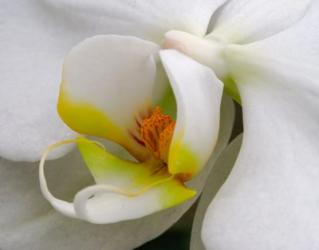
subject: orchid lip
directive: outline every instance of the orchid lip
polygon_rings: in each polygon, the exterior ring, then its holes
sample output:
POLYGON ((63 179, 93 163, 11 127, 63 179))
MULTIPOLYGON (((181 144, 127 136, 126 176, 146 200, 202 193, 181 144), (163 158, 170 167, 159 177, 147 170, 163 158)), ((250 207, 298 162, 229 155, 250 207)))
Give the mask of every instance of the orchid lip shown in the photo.
MULTIPOLYGON (((116 194, 123 197, 132 198, 144 195, 152 191, 152 189, 162 189, 167 185, 177 185, 181 197, 177 200, 172 202, 179 203, 191 198, 197 193, 190 189, 185 188, 180 183, 179 179, 173 175, 169 175, 166 171, 149 172, 146 168, 153 180, 137 188, 132 189, 122 188, 116 185, 100 183, 86 188, 77 193, 74 199, 74 203, 72 203, 55 198, 49 190, 47 184, 44 169, 45 162, 50 152, 64 145, 75 143, 79 146, 81 152, 81 145, 91 145, 99 150, 103 153, 106 152, 104 146, 100 142, 88 140, 88 139, 79 137, 79 138, 72 140, 67 140, 58 142, 49 146, 42 156, 39 166, 39 174, 42 193, 51 203, 54 208, 63 214, 73 218, 79 218, 99 224, 102 223, 98 220, 90 219, 87 213, 86 205, 88 201, 96 196, 97 197, 99 193, 103 192, 112 194, 116 194), (155 174, 160 177, 156 179, 155 174)), ((95 176, 95 178, 99 183, 99 177, 95 176)), ((163 206, 172 206, 167 204, 163 206)), ((131 163, 133 167, 135 163, 131 163)), ((145 165, 141 167, 145 169, 145 165)), ((87 156, 83 155, 84 159, 87 156)))
POLYGON ((44 153, 41 159, 39 167, 39 174, 42 193, 51 203, 54 208, 64 214, 70 217, 83 219, 95 223, 100 224, 101 220, 92 218, 86 204, 93 198, 98 197, 100 192, 122 196, 131 199, 135 197, 144 196, 157 190, 165 190, 160 192, 166 193, 165 186, 170 186, 178 191, 180 197, 176 199, 174 194, 171 199, 167 193, 164 200, 169 200, 167 205, 163 200, 163 209, 195 197, 196 191, 187 188, 183 183, 191 178, 190 174, 170 174, 168 166, 168 157, 169 149, 174 130, 175 122, 170 116, 163 115, 158 105, 150 114, 142 119, 135 119, 138 129, 137 136, 131 133, 133 139, 148 150, 150 156, 146 161, 139 163, 127 162, 120 159, 116 160, 118 163, 114 162, 114 156, 106 152, 104 144, 81 137, 74 140, 66 140, 50 145, 44 153), (92 174, 97 184, 86 188, 78 192, 75 197, 73 203, 60 200, 54 197, 51 193, 48 188, 44 170, 44 166, 47 156, 54 150, 62 146, 73 143, 77 144, 84 160, 92 174), (143 179, 140 184, 136 187, 130 185, 124 188, 115 184, 109 184, 104 182, 104 170, 94 165, 100 165, 101 159, 104 161, 110 161, 107 165, 112 164, 122 166, 126 165, 133 169, 138 167, 144 176, 136 177, 129 181, 136 182, 135 178, 143 179), (99 151, 100 159, 90 160, 92 154, 98 154, 94 151, 99 151))

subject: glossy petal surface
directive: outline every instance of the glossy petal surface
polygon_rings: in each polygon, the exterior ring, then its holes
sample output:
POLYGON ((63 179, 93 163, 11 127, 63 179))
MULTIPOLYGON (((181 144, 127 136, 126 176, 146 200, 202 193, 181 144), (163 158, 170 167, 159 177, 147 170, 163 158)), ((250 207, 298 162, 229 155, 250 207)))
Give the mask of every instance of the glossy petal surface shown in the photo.
POLYGON ((238 83, 243 102, 244 122, 244 134, 242 147, 234 168, 226 182, 208 208, 203 227, 203 240, 207 249, 231 250, 276 249, 289 249, 296 250, 305 249, 314 250, 319 247, 318 233, 319 229, 318 197, 318 181, 319 173, 318 164, 319 148, 318 141, 319 117, 318 110, 319 100, 318 65, 303 64, 302 61, 292 61, 277 54, 271 54, 254 46, 249 47, 233 46, 228 48, 227 55, 234 77, 238 83))
POLYGON ((273 35, 291 26, 299 21, 305 14, 311 3, 311 0, 300 1, 282 0, 271 1, 267 0, 231 0, 223 6, 218 15, 211 34, 212 35, 226 42, 233 43, 247 43, 262 39, 273 35))
POLYGON ((202 227, 203 220, 207 209, 209 205, 215 196, 218 191, 224 183, 232 169, 233 166, 237 158, 241 145, 242 139, 242 135, 239 135, 228 145, 220 155, 217 160, 215 164, 214 164, 207 180, 201 196, 199 202, 193 222, 191 239, 190 248, 192 250, 205 250, 201 237, 202 227))
POLYGON ((152 99, 156 75, 156 64, 153 55, 157 52, 158 46, 153 43, 136 38, 112 35, 102 35, 87 39, 72 49, 65 59, 58 108, 59 113, 64 122, 74 130, 82 134, 92 135, 109 139, 118 143, 125 147, 138 158, 143 159, 146 153, 134 138, 140 138, 139 129, 137 122, 142 120, 148 114, 152 104, 152 99))
POLYGON ((177 174, 182 174, 192 176, 197 173, 205 164, 213 150, 217 140, 219 128, 220 106, 222 96, 223 86, 212 70, 202 65, 190 58, 174 50, 165 50, 161 52, 161 58, 171 83, 176 98, 177 106, 177 117, 176 124, 169 152, 169 163, 168 165, 170 173, 177 174))
POLYGON ((182 30, 197 35, 201 36, 205 35, 211 16, 217 8, 225 2, 225 0, 217 0, 213 1, 207 0, 183 0, 176 2, 174 1, 164 2, 160 0, 151 0, 147 1, 139 0, 126 0, 122 1, 112 0, 107 1, 99 0, 93 0, 89 2, 82 0, 81 1, 75 0, 45 0, 47 5, 57 9, 61 12, 67 14, 68 12, 75 13, 77 21, 85 20, 89 20, 92 24, 96 23, 97 25, 103 23, 108 33, 135 36, 159 43, 163 38, 164 33, 173 29, 182 30))

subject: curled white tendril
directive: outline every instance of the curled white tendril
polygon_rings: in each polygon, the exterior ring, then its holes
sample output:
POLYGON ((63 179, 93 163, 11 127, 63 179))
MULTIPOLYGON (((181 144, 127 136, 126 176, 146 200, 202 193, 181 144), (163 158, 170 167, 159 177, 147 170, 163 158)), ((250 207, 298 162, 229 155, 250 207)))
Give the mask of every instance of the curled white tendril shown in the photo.
POLYGON ((89 186, 83 189, 76 194, 73 203, 58 199, 52 195, 52 194, 49 190, 44 172, 44 168, 45 162, 49 154, 54 150, 64 145, 75 143, 91 143, 95 144, 99 146, 105 150, 104 145, 99 142, 95 141, 84 140, 81 138, 70 140, 65 140, 52 144, 46 149, 41 158, 39 165, 39 178, 41 190, 46 199, 49 201, 54 208, 63 214, 75 218, 80 218, 85 219, 90 221, 88 213, 87 215, 86 203, 90 198, 98 193, 107 192, 118 194, 127 197, 135 197, 143 194, 156 186, 157 186, 171 180, 175 177, 172 175, 167 178, 156 181, 147 186, 143 187, 138 191, 133 192, 129 190, 123 189, 112 185, 100 184, 89 186))

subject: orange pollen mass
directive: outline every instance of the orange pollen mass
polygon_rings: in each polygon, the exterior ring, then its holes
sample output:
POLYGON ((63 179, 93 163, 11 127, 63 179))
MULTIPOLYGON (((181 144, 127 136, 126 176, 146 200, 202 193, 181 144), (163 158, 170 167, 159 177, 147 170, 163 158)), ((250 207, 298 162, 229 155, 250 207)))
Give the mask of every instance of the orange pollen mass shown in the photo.
POLYGON ((149 117, 143 120, 141 124, 140 131, 142 140, 147 148, 155 157, 160 159, 166 163, 168 159, 169 148, 173 134, 175 125, 175 121, 169 116, 165 115, 161 112, 160 107, 157 106, 149 117))

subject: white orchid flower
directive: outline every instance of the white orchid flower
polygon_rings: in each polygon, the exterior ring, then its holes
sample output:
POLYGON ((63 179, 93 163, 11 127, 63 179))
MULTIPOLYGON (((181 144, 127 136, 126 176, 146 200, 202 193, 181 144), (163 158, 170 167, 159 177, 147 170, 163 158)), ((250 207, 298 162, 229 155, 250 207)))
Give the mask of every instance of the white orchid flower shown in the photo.
POLYGON ((219 126, 219 113, 223 89, 222 84, 211 70, 175 51, 162 51, 161 57, 170 79, 177 103, 177 123, 168 115, 164 115, 159 106, 154 105, 160 92, 156 84, 156 63, 153 55, 160 50, 156 44, 132 37, 109 35, 100 35, 86 40, 71 50, 64 62, 61 87, 58 105, 58 110, 61 117, 70 128, 82 134, 96 136, 111 140, 123 146, 139 163, 121 159, 109 153, 91 140, 81 138, 76 140, 81 153, 95 180, 96 184, 79 191, 76 195, 73 204, 54 198, 48 189, 44 173, 44 161, 48 153, 55 148, 75 140, 59 142, 50 147, 40 163, 40 182, 43 193, 55 209, 68 216, 79 218, 95 223, 111 223, 123 220, 138 218, 178 204, 192 198, 197 192, 184 186, 185 182, 193 178, 205 165, 217 142, 219 126))
MULTIPOLYGON (((208 211, 204 224, 204 243, 209 250, 215 246, 221 249, 248 249, 246 238, 250 235, 256 236, 257 248, 263 246, 265 239, 252 226, 252 233, 243 236, 242 224, 252 221, 249 216, 244 216, 248 206, 266 194, 269 209, 271 200, 276 206, 270 221, 278 220, 277 213, 282 215, 281 207, 288 209, 282 197, 293 198, 292 191, 304 194, 315 185, 292 183, 291 178, 306 178, 297 170, 297 164, 305 159, 309 162, 309 172, 314 173, 316 156, 315 137, 308 134, 316 129, 315 112, 316 86, 312 80, 316 73, 318 63, 314 43, 315 36, 310 36, 305 27, 315 27, 317 1, 313 1, 314 6, 309 10, 312 1, 255 1, 243 0, 239 1, 188 1, 168 4, 159 1, 149 2, 91 2, 85 6, 88 11, 82 12, 74 2, 54 2, 47 1, 36 7, 32 6, 21 17, 27 16, 24 26, 45 34, 47 38, 60 41, 62 49, 57 46, 52 62, 58 67, 61 54, 72 45, 66 43, 78 39, 85 33, 114 33, 122 35, 132 35, 155 42, 163 40, 162 49, 170 49, 160 52, 162 62, 170 79, 177 101, 177 122, 170 144, 169 153, 157 154, 151 150, 151 155, 156 155, 167 165, 168 173, 175 177, 166 183, 178 180, 183 182, 196 174, 203 166, 213 148, 217 136, 218 122, 204 116, 202 110, 197 111, 186 97, 189 90, 194 96, 194 101, 201 100, 205 104, 216 104, 217 108, 205 106, 216 120, 221 95, 219 91, 222 80, 226 90, 234 99, 243 103, 245 131, 240 157, 228 181, 219 196, 208 211), (53 15, 59 14, 73 22, 70 26, 77 25, 79 21, 89 20, 87 25, 81 23, 79 34, 67 34, 64 43, 58 34, 69 27, 63 26, 48 32, 56 22, 41 13, 42 23, 35 25, 33 13, 38 9, 52 11, 53 15), (184 165, 176 172, 169 168, 176 164, 170 158, 181 157, 181 153, 174 154, 179 128, 183 131, 182 143, 187 145, 200 161, 194 170, 184 165), (287 188, 277 194, 269 182, 274 182, 280 188, 283 178, 287 188), (204 138, 204 144, 200 146, 199 140, 207 131, 210 138, 204 138), (230 217, 237 226, 229 229, 227 224, 230 217), (292 47, 285 45, 288 40, 298 50, 291 53, 292 47), (288 166, 292 166, 293 172, 286 173, 288 166), (212 30, 206 32, 211 19, 212 30), (279 120, 269 122, 270 115, 279 120), (296 39, 296 34, 305 39, 305 41, 296 39), (306 105, 305 112, 301 112, 302 105, 306 105), (74 16, 63 16, 70 11, 74 16), (42 26, 44 19, 49 26, 42 26), (297 146, 293 138, 300 141, 297 146), (90 10, 94 15, 86 15, 90 10), (239 206, 241 214, 236 214, 239 206), (297 130, 296 136, 290 135, 297 130), (197 84, 190 84, 193 79, 197 84), (209 94, 207 90, 215 90, 209 94)), ((73 49, 65 61, 62 89, 59 104, 59 112, 66 123, 80 133, 102 136, 120 143, 133 153, 135 157, 143 162, 146 155, 133 140, 127 138, 127 131, 131 132, 138 110, 144 110, 145 104, 152 104, 154 88, 156 52, 160 49, 149 41, 129 37, 108 35, 88 39, 73 49), (83 100, 87 113, 93 111, 101 119, 100 113, 96 111, 96 107, 103 111, 103 122, 98 128, 90 126, 82 113, 77 113, 78 105, 83 108, 83 100), (130 95, 122 91, 129 79, 142 89, 138 96, 130 95), (101 93, 106 87, 115 86, 115 82, 120 85, 111 89, 110 98, 115 105, 108 106, 101 93), (100 88, 91 90, 87 84, 92 82, 100 88), (111 128, 112 134, 104 134, 104 128, 111 128), (109 55, 117 55, 110 64, 109 55), (116 94, 130 98, 117 98, 116 94), (126 70, 119 72, 120 66, 126 70), (82 71, 88 69, 92 74, 82 71)), ((94 189, 85 189, 76 196, 74 205, 54 198, 48 191, 42 170, 40 175, 44 194, 54 207, 64 214, 97 223, 113 222, 110 214, 118 207, 103 203, 113 198, 116 204, 136 205, 122 200, 129 198, 102 194, 102 186, 108 181, 104 173, 94 170, 89 163, 92 157, 112 158, 97 146, 80 139, 78 145, 97 182, 103 184, 94 189), (94 199, 88 199, 94 193, 94 199)), ((18 128, 17 123, 4 136, 12 134, 3 144, 3 155, 12 159, 38 159, 41 146, 71 133, 60 124, 41 120, 41 136, 33 137, 38 128, 28 124, 34 124, 34 117, 21 111, 25 107, 19 106, 21 116, 14 120, 26 121, 28 131, 21 132, 19 147, 11 140, 18 128), (23 142, 31 145, 33 139, 38 147, 23 148, 23 142), (54 136, 48 137, 46 131, 54 136)), ((122 209, 116 221, 139 217, 179 203, 170 201, 168 205, 163 203, 153 191, 160 188, 155 180, 146 181, 153 187, 146 190, 153 195, 145 197, 146 193, 138 192, 138 196, 131 198, 145 202, 149 197, 153 202, 149 210, 127 212, 122 209)), ((52 53, 33 53, 37 68, 45 77, 53 76, 42 59, 52 53), (44 74, 44 68, 51 74, 44 74)), ((298 196, 294 204, 305 202, 312 208, 316 197, 312 195, 305 198, 298 196)), ((127 195, 127 175, 116 176, 125 188, 119 192, 127 195)), ((262 205, 255 212, 258 218, 269 215, 262 205)), ((129 248, 143 242, 137 240, 117 248, 129 248)), ((55 47, 46 40, 44 51, 50 51, 55 47)), ((182 185, 176 185, 174 190, 180 189, 184 193, 191 192, 182 185)), ((36 101, 33 107, 36 111, 46 109, 36 101)), ((28 45, 33 46, 38 37, 32 35, 28 45)), ((298 220, 302 229, 308 217, 298 220)), ((8 245, 14 241, 7 236, 3 242, 8 245)), ((296 214, 296 210, 289 209, 288 218, 296 214)), ((253 222, 267 228, 262 221, 257 219, 253 222)), ((143 181, 138 183, 137 188, 148 186, 143 181)), ((13 8, 13 13, 18 14, 20 10, 13 8)), ((147 114, 148 119, 152 119, 153 114, 147 114)), ((297 238, 303 240, 311 235, 297 238)), ((47 107, 52 111, 52 102, 47 107)), ((14 22, 10 27, 18 27, 14 22)), ((49 115, 45 112, 41 118, 49 115)))
MULTIPOLYGON (((147 2, 115 1, 66 2, 60 1, 21 1, 17 3, 1 2, 1 43, 4 47, 1 65, 2 85, 1 98, 2 98, 0 155, 6 159, 1 159, 1 190, 0 249, 131 249, 159 235, 174 223, 193 203, 194 199, 180 206, 147 216, 145 215, 177 204, 193 196, 195 190, 199 193, 205 182, 206 177, 215 158, 228 142, 232 130, 233 106, 231 99, 223 99, 221 119, 219 123, 219 112, 222 89, 222 84, 210 69, 175 51, 162 54, 176 97, 178 109, 174 136, 172 130, 164 139, 176 146, 172 151, 187 151, 187 147, 177 147, 186 145, 195 156, 196 166, 178 164, 178 157, 184 154, 156 152, 139 145, 133 136, 141 136, 134 123, 152 118, 150 110, 158 105, 165 111, 173 111, 166 107, 168 84, 164 74, 162 83, 158 51, 161 40, 166 32, 174 29, 187 31, 195 35, 204 36, 212 14, 222 3, 203 1, 199 4, 192 1, 166 4, 160 1, 147 2), (72 47, 84 39, 93 35, 112 33, 123 35, 101 36, 90 39, 74 48, 66 59, 63 77, 63 89, 59 104, 59 111, 66 123, 77 131, 109 138, 123 145, 139 160, 144 162, 151 155, 164 165, 170 160, 178 178, 164 178, 167 189, 160 187, 162 177, 159 172, 168 169, 150 169, 153 165, 127 163, 110 155, 94 144, 86 144, 82 138, 78 143, 87 164, 92 156, 84 152, 96 152, 96 156, 117 162, 125 169, 122 176, 119 171, 116 179, 111 180, 112 167, 102 173, 89 164, 88 165, 99 187, 109 185, 119 194, 102 198, 109 203, 99 206, 87 206, 85 198, 92 189, 85 189, 77 195, 76 210, 69 202, 78 191, 94 183, 91 174, 83 168, 81 157, 74 152, 59 160, 49 163, 47 169, 48 183, 51 193, 62 200, 53 197, 47 188, 43 173, 41 177, 42 191, 56 209, 72 217, 77 217, 84 220, 75 220, 54 211, 39 193, 36 169, 37 163, 21 163, 13 161, 38 161, 46 146, 60 140, 75 140, 75 135, 58 117, 56 110, 63 57, 72 47), (85 49, 92 60, 104 59, 105 66, 95 68, 102 74, 108 70, 111 74, 102 77, 111 77, 109 82, 96 81, 96 94, 109 87, 104 97, 90 96, 85 77, 81 88, 76 87, 72 73, 81 65, 73 62, 76 57, 86 58, 85 49), (87 110, 92 119, 98 119, 91 131, 85 120, 79 123, 72 123, 75 113, 68 115, 74 102, 69 102, 64 94, 77 98, 81 92, 87 97, 87 110), (217 144, 208 167, 200 171, 216 143, 218 128, 220 126, 217 144), (142 217, 138 219, 104 225, 96 225, 85 222, 106 223, 142 217), (183 74, 174 67, 191 68, 194 73, 183 74), (99 42, 105 53, 89 46, 99 42), (188 189, 182 183, 197 173, 201 174, 187 183, 188 189), (89 109, 93 105, 102 110, 102 117, 98 115, 97 109, 89 109), (205 117, 200 110, 204 107, 210 115, 205 117), (204 147, 197 142, 202 138, 208 144, 204 147), (153 177, 136 179, 138 174, 153 177), (103 57, 109 53, 113 55, 114 59, 103 57), (113 99, 111 106, 103 100, 113 99), (135 182, 136 186, 128 188, 127 184, 135 182), (187 84, 190 88, 181 88, 180 84, 187 84), (198 106, 189 104, 198 99, 198 106), (112 123, 116 130, 108 131, 112 123), (100 135, 96 129, 105 129, 100 135), (133 172, 127 167, 135 165, 133 172), (198 95, 195 99, 188 92, 198 95), (85 126, 77 129, 74 124, 85 126), (148 197, 143 191, 150 191, 148 197), (192 80, 201 84, 191 84, 192 80), (202 94, 211 98, 201 98, 202 94), (169 183, 176 188, 169 188, 169 183)), ((52 158, 60 156, 70 150, 61 148, 52 158)), ((160 118, 168 119, 172 123, 170 118, 159 113, 160 118)))

